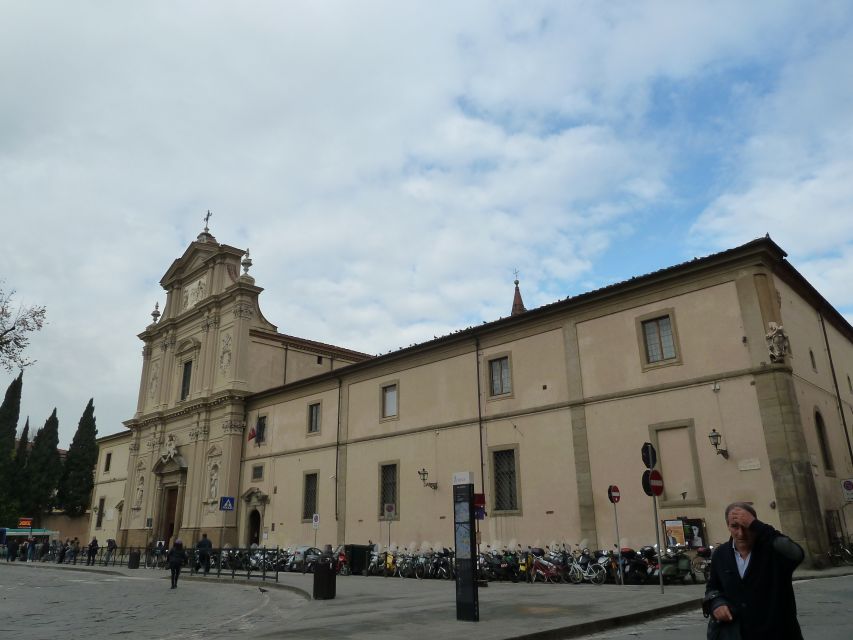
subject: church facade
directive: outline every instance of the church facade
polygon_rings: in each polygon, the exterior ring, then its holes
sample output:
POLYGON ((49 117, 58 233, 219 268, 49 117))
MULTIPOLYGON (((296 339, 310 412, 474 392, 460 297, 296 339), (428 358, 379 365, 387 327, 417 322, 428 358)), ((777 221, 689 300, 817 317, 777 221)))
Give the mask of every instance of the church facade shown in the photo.
POLYGON ((660 519, 672 536, 689 544, 727 540, 722 510, 733 499, 753 502, 761 518, 784 530, 817 557, 833 536, 847 532, 840 481, 853 476, 850 426, 853 420, 853 328, 785 259, 785 252, 768 238, 526 312, 517 286, 512 315, 378 357, 280 333, 262 314, 247 252, 219 243, 205 230, 160 280, 168 298, 161 314, 141 334, 143 357, 137 410, 123 435, 103 437, 92 504, 111 518, 92 519, 92 534, 133 546, 178 536, 193 543, 204 531, 215 543, 277 545, 378 542, 408 548, 452 546, 452 474, 473 471, 476 491, 485 494, 486 516, 479 524, 482 544, 503 545, 565 543, 610 548, 616 541, 614 511, 606 489, 618 485, 620 542, 631 547, 654 542, 652 503, 641 487, 643 442, 654 443, 665 490, 659 501, 660 519))

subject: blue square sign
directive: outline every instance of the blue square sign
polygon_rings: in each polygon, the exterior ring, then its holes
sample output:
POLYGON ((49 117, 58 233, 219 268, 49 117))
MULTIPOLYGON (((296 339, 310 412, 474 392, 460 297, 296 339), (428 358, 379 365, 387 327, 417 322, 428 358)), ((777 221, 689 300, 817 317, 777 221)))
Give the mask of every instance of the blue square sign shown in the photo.
POLYGON ((235 507, 235 501, 234 497, 222 496, 220 498, 219 511, 233 511, 235 507))

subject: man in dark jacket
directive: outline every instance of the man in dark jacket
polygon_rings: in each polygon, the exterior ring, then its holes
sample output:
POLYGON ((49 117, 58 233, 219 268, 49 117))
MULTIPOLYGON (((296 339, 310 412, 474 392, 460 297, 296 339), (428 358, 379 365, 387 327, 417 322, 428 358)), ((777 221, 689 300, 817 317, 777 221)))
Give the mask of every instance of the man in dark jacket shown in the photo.
POLYGON ((771 526, 758 520, 754 509, 748 503, 736 502, 726 508, 726 521, 731 537, 730 541, 719 546, 712 556, 711 573, 706 589, 705 601, 713 619, 711 625, 719 628, 725 637, 729 625, 739 625, 741 639, 803 640, 797 619, 795 598, 792 585, 792 573, 805 556, 802 548, 771 526))
POLYGON ((210 569, 210 556, 212 548, 212 543, 208 538, 206 533, 202 533, 202 538, 197 543, 196 547, 198 555, 198 561, 203 569, 204 576, 207 576, 210 569))

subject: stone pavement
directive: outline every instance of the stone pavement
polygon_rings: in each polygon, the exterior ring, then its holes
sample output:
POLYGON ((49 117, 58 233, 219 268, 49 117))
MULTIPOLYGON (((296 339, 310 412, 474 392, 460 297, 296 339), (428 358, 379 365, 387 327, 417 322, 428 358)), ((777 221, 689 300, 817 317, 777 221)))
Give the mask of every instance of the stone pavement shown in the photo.
MULTIPOLYGON (((354 576, 336 577, 337 597, 333 600, 312 601, 313 575, 281 573, 279 584, 251 582, 271 591, 280 589, 303 595, 303 603, 283 613, 280 628, 251 635, 261 638, 406 638, 410 640, 437 637, 477 639, 519 639, 572 638, 681 611, 692 611, 700 618, 699 605, 705 585, 671 585, 661 595, 659 586, 569 585, 492 583, 480 591, 480 623, 456 621, 454 583, 446 581, 354 576)), ((105 575, 151 575, 152 569, 129 570, 123 567, 97 568, 34 563, 26 565, 26 569, 51 568, 105 575)), ((853 567, 839 567, 822 571, 798 570, 796 579, 809 579, 853 574, 853 567)), ((217 579, 182 575, 182 579, 217 589, 217 579)), ((230 579, 221 578, 218 582, 231 583, 230 579)))

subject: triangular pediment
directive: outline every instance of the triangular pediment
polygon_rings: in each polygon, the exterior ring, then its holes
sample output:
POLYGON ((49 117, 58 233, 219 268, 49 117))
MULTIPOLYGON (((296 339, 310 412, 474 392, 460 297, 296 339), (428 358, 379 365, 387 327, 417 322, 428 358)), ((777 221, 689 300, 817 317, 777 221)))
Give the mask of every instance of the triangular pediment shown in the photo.
POLYGON ((171 282, 177 279, 186 277, 196 271, 205 264, 208 259, 218 253, 220 246, 215 244, 192 242, 181 257, 175 260, 161 279, 160 284, 166 289, 171 282))
POLYGON ((165 458, 161 457, 154 465, 152 469, 153 473, 161 475, 177 472, 187 469, 188 464, 180 454, 178 454, 170 458, 165 458))

